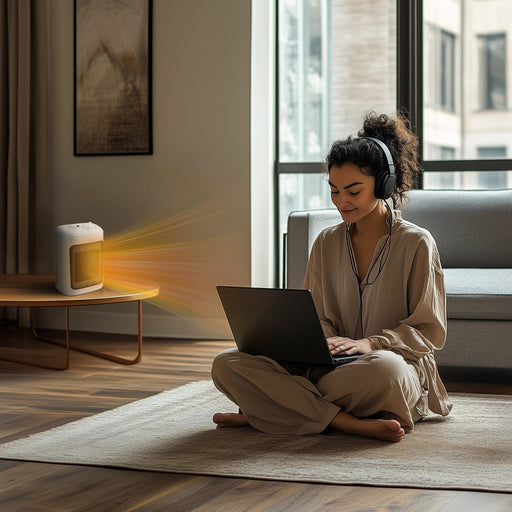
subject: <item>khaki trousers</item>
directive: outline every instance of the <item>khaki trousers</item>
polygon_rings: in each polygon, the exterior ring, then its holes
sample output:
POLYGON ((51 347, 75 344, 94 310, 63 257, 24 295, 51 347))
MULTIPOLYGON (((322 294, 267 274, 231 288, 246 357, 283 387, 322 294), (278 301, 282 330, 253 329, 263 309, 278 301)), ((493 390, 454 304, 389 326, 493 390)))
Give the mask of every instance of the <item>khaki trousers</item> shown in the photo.
POLYGON ((325 374, 315 383, 302 375, 293 375, 277 362, 264 356, 254 356, 230 349, 218 354, 212 365, 212 376, 215 386, 240 408, 251 426, 263 432, 273 434, 292 434, 299 435, 321 433, 341 409, 361 419, 384 413, 391 414, 409 433, 416 422, 428 413, 427 391, 422 389, 416 370, 399 355, 390 351, 378 350, 364 355, 354 362, 340 366, 325 374))

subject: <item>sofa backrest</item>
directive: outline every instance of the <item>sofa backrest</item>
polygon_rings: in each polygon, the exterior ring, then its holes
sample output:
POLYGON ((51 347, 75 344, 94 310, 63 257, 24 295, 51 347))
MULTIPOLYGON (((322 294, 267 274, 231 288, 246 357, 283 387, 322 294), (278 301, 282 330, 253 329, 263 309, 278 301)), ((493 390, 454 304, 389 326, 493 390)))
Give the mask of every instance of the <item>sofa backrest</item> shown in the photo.
MULTIPOLYGON (((446 268, 512 268, 512 262, 512 190, 461 191, 449 191, 417 190, 409 192, 410 201, 401 207, 403 218, 429 230, 436 241, 441 257, 442 265, 446 268)), ((287 239, 287 286, 291 288, 300 288, 304 277, 311 248, 314 241, 322 229, 340 223, 342 219, 336 209, 326 209, 291 213, 288 220, 287 239)))
POLYGON ((403 218, 427 229, 435 239, 440 253, 442 265, 447 268, 512 268, 512 189, 507 190, 463 191, 451 191, 419 190, 410 192, 410 201, 402 207, 403 218))

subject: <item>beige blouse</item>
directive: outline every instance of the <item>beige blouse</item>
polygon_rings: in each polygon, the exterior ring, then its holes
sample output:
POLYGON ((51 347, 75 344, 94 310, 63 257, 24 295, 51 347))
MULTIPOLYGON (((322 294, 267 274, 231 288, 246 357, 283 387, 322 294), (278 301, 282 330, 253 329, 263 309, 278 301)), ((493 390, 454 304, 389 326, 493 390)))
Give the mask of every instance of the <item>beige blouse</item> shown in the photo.
POLYGON ((312 249, 304 282, 303 288, 310 289, 326 336, 346 336, 354 339, 370 337, 374 347, 393 351, 401 355, 416 368, 423 388, 428 392, 428 407, 435 413, 447 415, 451 409, 445 388, 439 376, 433 352, 444 347, 446 336, 446 299, 443 274, 435 241, 428 231, 402 219, 400 211, 393 211, 389 253, 386 260, 386 246, 387 236, 382 237, 377 244, 373 258, 377 263, 362 281, 360 298, 359 283, 350 260, 345 222, 323 230, 317 238, 312 249), (379 274, 379 264, 384 263, 379 274))

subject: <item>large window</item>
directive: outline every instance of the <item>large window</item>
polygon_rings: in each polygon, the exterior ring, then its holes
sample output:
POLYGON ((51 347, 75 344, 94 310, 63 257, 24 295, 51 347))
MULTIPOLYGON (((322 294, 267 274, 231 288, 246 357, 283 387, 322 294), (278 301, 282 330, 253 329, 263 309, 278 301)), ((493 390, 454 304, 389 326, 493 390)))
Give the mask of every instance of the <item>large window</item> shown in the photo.
POLYGON ((509 83, 512 77, 511 45, 512 25, 512 0, 276 0, 278 17, 277 66, 278 80, 277 113, 279 136, 277 144, 278 242, 280 247, 290 211, 331 206, 327 184, 322 172, 324 158, 334 140, 356 134, 365 113, 372 110, 389 114, 404 107, 419 138, 424 169, 422 187, 430 188, 479 189, 512 187, 512 115, 509 83))
POLYGON ((334 140, 356 134, 367 111, 391 112, 396 108, 396 0, 278 0, 278 114, 279 128, 278 153, 279 224, 278 231, 280 248, 289 212, 296 210, 331 207, 329 188, 322 172, 325 156, 334 140))

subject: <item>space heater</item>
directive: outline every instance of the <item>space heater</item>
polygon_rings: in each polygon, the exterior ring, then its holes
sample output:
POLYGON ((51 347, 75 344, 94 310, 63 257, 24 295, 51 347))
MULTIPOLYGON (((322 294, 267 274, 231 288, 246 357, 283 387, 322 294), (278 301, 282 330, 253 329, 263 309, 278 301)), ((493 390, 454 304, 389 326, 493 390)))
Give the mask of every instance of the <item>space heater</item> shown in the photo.
POLYGON ((62 225, 55 227, 56 267, 56 274, 57 278, 56 287, 63 294, 72 296, 86 293, 103 288, 103 261, 102 256, 103 230, 93 222, 62 225))

